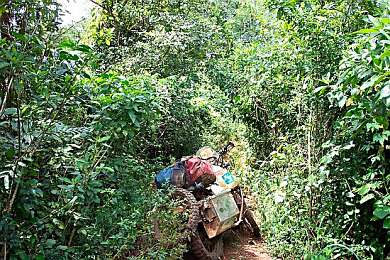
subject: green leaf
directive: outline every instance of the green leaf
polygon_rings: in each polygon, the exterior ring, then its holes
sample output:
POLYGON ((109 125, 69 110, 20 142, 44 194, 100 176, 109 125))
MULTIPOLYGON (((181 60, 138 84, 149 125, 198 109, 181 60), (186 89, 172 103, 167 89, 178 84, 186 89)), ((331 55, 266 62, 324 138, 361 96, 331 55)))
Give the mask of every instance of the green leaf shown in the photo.
POLYGON ((390 207, 388 206, 381 206, 383 207, 379 207, 374 210, 373 214, 380 219, 382 219, 386 217, 386 216, 390 214, 390 207))
POLYGON ((115 171, 113 168, 109 167, 103 167, 102 169, 106 170, 111 173, 114 173, 115 171))
POLYGON ((26 167, 27 165, 24 163, 20 161, 17 163, 17 164, 22 167, 26 167))
POLYGON ((371 184, 366 184, 362 186, 357 190, 357 193, 362 196, 366 194, 370 191, 371 187, 371 184))
POLYGON ((331 154, 327 154, 323 156, 320 161, 321 164, 330 164, 333 160, 333 156, 331 154))
POLYGON ((381 134, 382 133, 378 133, 373 136, 373 142, 378 142, 382 145, 384 145, 384 142, 388 139, 390 135, 390 131, 387 130, 385 131, 381 134))
POLYGON ((74 196, 68 203, 71 204, 75 204, 73 203, 77 200, 78 196, 74 196))
POLYGON ((68 48, 73 49, 76 45, 76 43, 74 41, 67 39, 63 41, 59 44, 60 49, 61 48, 68 48))
POLYGON ((368 15, 368 18, 371 23, 375 26, 377 27, 381 25, 380 24, 379 19, 370 15, 368 15))
POLYGON ((101 138, 100 137, 97 141, 98 143, 99 141, 99 143, 108 141, 111 137, 112 136, 106 136, 101 138))
POLYGON ((15 149, 11 148, 10 148, 6 151, 5 155, 6 155, 8 159, 12 159, 16 152, 15 149))
POLYGON ((383 17, 379 18, 380 22, 386 25, 389 24, 390 24, 390 18, 386 17, 383 17))
POLYGON ((372 122, 374 123, 367 123, 366 128, 367 126, 367 131, 375 132, 373 131, 378 130, 379 130, 381 126, 381 125, 376 122, 372 122))
POLYGON ((361 90, 365 90, 372 87, 376 84, 379 77, 378 76, 374 76, 372 77, 367 81, 366 81, 362 84, 360 88, 361 90))
POLYGON ((11 64, 7 62, 0 62, 0 69, 7 67, 11 64))
POLYGON ((46 242, 46 246, 49 248, 51 248, 56 244, 56 240, 52 239, 48 239, 46 242))
POLYGON ((78 45, 75 49, 76 49, 85 53, 91 52, 92 51, 91 47, 88 46, 88 45, 80 44, 82 45, 78 45))
POLYGON ((8 108, 4 110, 4 115, 13 115, 17 113, 17 108, 8 108))
POLYGON ((69 248, 66 246, 61 245, 56 248, 62 250, 66 250, 69 248))
POLYGON ((73 184, 71 180, 69 178, 63 177, 59 177, 59 180, 61 180, 66 183, 71 184, 73 184))
POLYGON ((356 34, 363 34, 378 33, 379 31, 379 29, 371 28, 367 28, 369 29, 362 29, 355 32, 353 33, 356 34))
POLYGON ((385 51, 381 54, 380 59, 384 60, 385 58, 390 57, 390 50, 387 50, 385 51))
POLYGON ((374 198, 375 197, 374 194, 370 193, 371 194, 368 194, 365 196, 360 200, 360 204, 362 204, 374 198))
POLYGON ((5 11, 6 13, 6 10, 4 6, 0 6, 0 15, 2 15, 5 11))
POLYGON ((65 227, 62 221, 58 220, 57 218, 53 218, 52 220, 54 224, 56 224, 59 229, 64 229, 65 227))
POLYGON ((133 111, 128 111, 128 113, 129 117, 134 124, 135 122, 137 119, 137 118, 133 111))
POLYGON ((384 220, 383 227, 383 228, 388 229, 390 229, 390 217, 388 217, 384 220))
POLYGON ((325 92, 329 87, 330 86, 322 85, 324 86, 320 86, 314 89, 313 93, 319 93, 321 95, 325 93, 325 92))

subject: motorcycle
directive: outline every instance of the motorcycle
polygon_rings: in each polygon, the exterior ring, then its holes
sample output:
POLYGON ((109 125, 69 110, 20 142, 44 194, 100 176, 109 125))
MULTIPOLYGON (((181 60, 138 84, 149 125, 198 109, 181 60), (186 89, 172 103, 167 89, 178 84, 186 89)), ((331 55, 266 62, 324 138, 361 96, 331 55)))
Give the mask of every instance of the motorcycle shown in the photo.
POLYGON ((227 230, 243 225, 251 231, 255 237, 260 237, 260 230, 255 220, 253 213, 248 207, 242 190, 236 177, 228 171, 229 164, 224 162, 224 158, 230 150, 235 146, 230 142, 216 153, 210 148, 202 148, 197 154, 200 158, 209 162, 217 173, 216 182, 208 187, 200 185, 192 189, 176 188, 173 193, 173 197, 182 201, 189 215, 188 220, 183 231, 184 240, 189 241, 192 253, 199 259, 212 260, 220 259, 223 254, 223 236, 227 230))

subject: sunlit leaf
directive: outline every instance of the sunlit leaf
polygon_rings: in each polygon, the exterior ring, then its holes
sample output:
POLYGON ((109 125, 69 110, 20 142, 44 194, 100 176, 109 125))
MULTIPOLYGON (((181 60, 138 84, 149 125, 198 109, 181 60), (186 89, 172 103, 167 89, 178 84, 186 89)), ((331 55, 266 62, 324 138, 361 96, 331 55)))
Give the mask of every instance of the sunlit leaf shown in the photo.
POLYGON ((362 29, 355 32, 355 34, 363 34, 378 33, 379 31, 379 29, 371 28, 367 29, 362 29))
POLYGON ((97 140, 99 143, 109 141, 107 140, 111 139, 111 136, 105 136, 101 138, 100 138, 97 140))
POLYGON ((380 94, 380 98, 386 98, 390 96, 390 86, 388 85, 386 85, 386 86, 382 88, 380 94))
POLYGON ((366 194, 370 191, 371 187, 371 184, 366 184, 362 186, 357 190, 357 193, 362 196, 366 194))
POLYGON ((376 197, 375 196, 375 195, 371 193, 366 195, 360 200, 360 204, 362 204, 376 197))

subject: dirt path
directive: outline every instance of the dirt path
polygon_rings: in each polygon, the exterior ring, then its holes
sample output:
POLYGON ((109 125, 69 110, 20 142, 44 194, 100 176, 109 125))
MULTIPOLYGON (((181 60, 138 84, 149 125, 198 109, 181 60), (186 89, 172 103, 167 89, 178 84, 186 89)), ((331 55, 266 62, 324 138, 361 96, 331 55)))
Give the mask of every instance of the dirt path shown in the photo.
MULTIPOLYGON (((253 238, 247 230, 239 229, 234 231, 228 231, 229 233, 224 236, 224 253, 223 260, 272 260, 272 257, 268 254, 264 244, 261 240, 253 238)), ((184 260, 196 260, 196 257, 189 253, 184 258, 184 260)))
POLYGON ((224 260, 238 260, 242 259, 249 260, 256 260, 254 259, 263 260, 270 260, 273 258, 268 254, 264 244, 261 240, 253 238, 249 232, 245 230, 238 230, 233 232, 229 235, 230 239, 225 242, 224 249, 224 260))

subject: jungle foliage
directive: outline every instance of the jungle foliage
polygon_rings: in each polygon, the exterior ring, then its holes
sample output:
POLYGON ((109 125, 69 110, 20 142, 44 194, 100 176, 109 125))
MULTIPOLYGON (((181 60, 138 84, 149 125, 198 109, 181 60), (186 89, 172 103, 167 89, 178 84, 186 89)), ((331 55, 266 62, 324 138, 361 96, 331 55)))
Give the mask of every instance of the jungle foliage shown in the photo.
POLYGON ((25 259, 92 258, 134 258, 157 259, 178 258, 188 249, 176 242, 181 215, 174 212, 168 193, 154 190, 152 183, 155 172, 184 155, 192 154, 203 145, 219 146, 230 139, 238 145, 231 157, 232 166, 256 201, 255 209, 267 247, 274 256, 289 258, 326 259, 330 258, 385 259, 390 253, 389 137, 390 75, 390 2, 386 0, 339 1, 307 0, 274 1, 204 0, 177 1, 173 0, 96 0, 90 18, 76 26, 61 27, 61 6, 54 0, 2 0, 0 4, 0 210, 0 256, 25 259))

